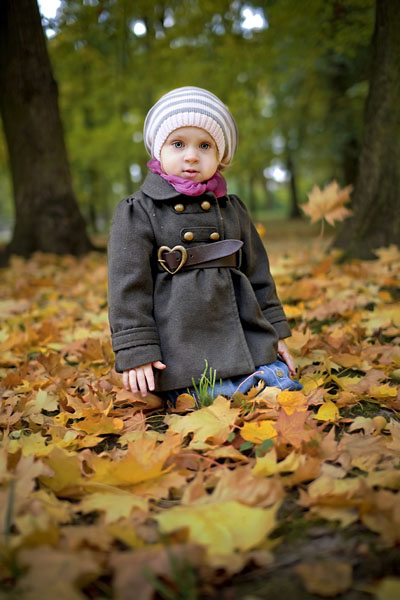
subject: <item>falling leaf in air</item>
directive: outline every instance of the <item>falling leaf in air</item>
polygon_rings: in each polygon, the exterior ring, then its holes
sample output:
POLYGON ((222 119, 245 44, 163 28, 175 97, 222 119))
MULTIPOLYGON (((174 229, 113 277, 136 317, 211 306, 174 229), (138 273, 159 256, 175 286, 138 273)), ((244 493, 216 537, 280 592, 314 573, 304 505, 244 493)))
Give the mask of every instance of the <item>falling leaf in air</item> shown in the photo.
POLYGON ((304 212, 311 218, 311 222, 314 223, 320 220, 325 219, 330 225, 334 225, 336 221, 342 221, 353 214, 352 211, 344 206, 350 201, 350 194, 352 190, 352 185, 341 189, 335 180, 321 189, 316 185, 308 195, 309 200, 307 204, 300 205, 304 212))

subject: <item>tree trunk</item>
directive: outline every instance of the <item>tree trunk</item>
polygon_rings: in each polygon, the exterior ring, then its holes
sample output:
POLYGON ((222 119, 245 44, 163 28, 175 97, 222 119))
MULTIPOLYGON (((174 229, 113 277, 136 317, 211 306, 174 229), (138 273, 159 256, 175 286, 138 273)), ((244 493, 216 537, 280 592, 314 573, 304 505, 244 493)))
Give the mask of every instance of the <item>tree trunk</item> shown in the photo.
POLYGON ((57 85, 53 77, 38 7, 36 0, 0 0, 0 106, 7 143, 14 190, 15 208, 15 225, 12 239, 7 249, 8 254, 14 253, 28 256, 35 251, 80 255, 92 249, 72 188, 71 178, 58 106, 57 85))
POLYGON ((302 217, 302 214, 299 207, 299 202, 298 197, 296 172, 294 163, 291 151, 287 143, 286 151, 287 157, 286 163, 286 167, 290 174, 290 178, 288 182, 289 190, 290 207, 289 218, 292 219, 298 219, 302 217))
POLYGON ((364 122, 364 134, 353 202, 354 216, 345 221, 333 245, 345 250, 345 257, 374 258, 374 249, 392 244, 399 244, 400 236, 400 57, 400 0, 376 0, 376 19, 373 40, 373 55, 371 68, 369 94, 366 103, 364 122))

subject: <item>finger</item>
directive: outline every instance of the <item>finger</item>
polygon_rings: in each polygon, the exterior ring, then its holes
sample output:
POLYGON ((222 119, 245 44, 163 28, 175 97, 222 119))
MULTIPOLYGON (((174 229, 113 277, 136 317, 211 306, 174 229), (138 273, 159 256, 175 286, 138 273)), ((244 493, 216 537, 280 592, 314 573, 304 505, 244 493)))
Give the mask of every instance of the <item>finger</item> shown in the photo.
POLYGON ((123 383, 124 388, 128 391, 130 391, 129 382, 129 371, 124 371, 122 375, 123 383))
POLYGON ((155 386, 154 381, 154 376, 153 369, 151 365, 148 365, 144 370, 145 377, 147 381, 147 384, 148 390, 153 391, 155 386))
POLYGON ((158 369, 162 369, 166 368, 166 365, 160 361, 156 361, 152 363, 153 367, 157 368, 158 369))
POLYGON ((296 372, 295 367, 294 361, 291 355, 289 355, 291 354, 287 355, 287 359, 286 362, 289 369, 291 375, 295 375, 296 372))
POLYGON ((145 397, 147 394, 147 386, 145 377, 144 370, 143 368, 137 370, 137 381, 142 397, 145 397))
POLYGON ((295 374, 294 373, 294 363, 291 356, 288 352, 284 351, 280 352, 282 353, 279 353, 281 358, 283 361, 287 366, 291 375, 295 374))
POLYGON ((283 362, 287 363, 287 354, 283 349, 282 351, 278 351, 278 354, 280 358, 283 362))
POLYGON ((133 393, 137 393, 138 390, 137 385, 136 371, 133 368, 129 373, 129 383, 130 389, 132 392, 133 393))

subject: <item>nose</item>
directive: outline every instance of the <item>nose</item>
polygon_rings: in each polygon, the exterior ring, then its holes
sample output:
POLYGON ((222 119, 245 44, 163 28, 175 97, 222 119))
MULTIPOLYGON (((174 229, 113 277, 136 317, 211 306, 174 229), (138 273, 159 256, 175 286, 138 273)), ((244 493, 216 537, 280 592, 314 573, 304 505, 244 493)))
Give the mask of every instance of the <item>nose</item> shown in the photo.
POLYGON ((198 160, 198 154, 197 150, 194 146, 190 145, 189 144, 186 148, 185 156, 185 160, 190 163, 197 162, 198 160))

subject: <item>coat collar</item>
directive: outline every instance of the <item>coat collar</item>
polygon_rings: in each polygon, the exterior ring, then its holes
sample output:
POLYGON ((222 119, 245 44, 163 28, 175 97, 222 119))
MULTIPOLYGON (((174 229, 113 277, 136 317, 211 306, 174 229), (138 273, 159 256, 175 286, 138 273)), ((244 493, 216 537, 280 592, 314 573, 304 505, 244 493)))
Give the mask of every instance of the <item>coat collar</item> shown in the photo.
POLYGON ((166 200, 174 198, 181 195, 175 188, 159 175, 154 173, 150 172, 147 176, 141 187, 142 192, 148 196, 155 200, 166 200))

